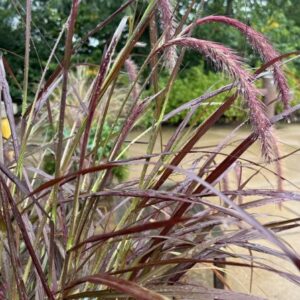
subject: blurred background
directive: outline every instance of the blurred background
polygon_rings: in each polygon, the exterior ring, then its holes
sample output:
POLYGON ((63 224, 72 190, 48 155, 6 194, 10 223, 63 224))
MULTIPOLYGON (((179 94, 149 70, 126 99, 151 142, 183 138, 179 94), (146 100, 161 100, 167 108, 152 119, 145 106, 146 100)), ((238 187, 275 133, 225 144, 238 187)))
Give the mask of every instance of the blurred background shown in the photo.
MULTIPOLYGON (((256 30, 267 36, 275 48, 281 53, 286 53, 300 48, 300 18, 300 8, 298 0, 211 0, 207 1, 195 1, 204 7, 201 12, 202 16, 213 15, 225 15, 233 17, 251 26, 256 30)), ((32 44, 30 56, 30 80, 29 97, 33 97, 36 86, 46 61, 50 54, 57 37, 69 13, 71 1, 49 0, 32 1, 32 44)), ((11 92, 14 102, 20 104, 21 100, 23 71, 23 60, 25 40, 25 1, 11 0, 0 0, 0 48, 12 69, 13 76, 9 76, 11 92)), ((187 51, 178 77, 173 87, 168 105, 167 112, 183 103, 200 95, 210 89, 214 89, 225 84, 226 79, 215 73, 215 69, 192 51, 187 51)), ((220 42, 234 49, 243 57, 248 65, 254 68, 261 65, 258 56, 254 54, 245 37, 237 30, 221 24, 210 24, 195 28, 194 36, 196 37, 220 42)), ((120 0, 82 0, 76 27, 74 42, 83 37, 101 21, 114 12, 124 2, 120 0)), ((89 38, 79 50, 75 63, 82 64, 89 64, 90 68, 85 77, 95 74, 104 47, 109 41, 122 16, 118 15, 113 21, 96 34, 89 38)), ((294 96, 292 104, 299 102, 299 94, 300 63, 295 60, 284 67, 294 96)), ((132 56, 133 60, 139 65, 144 60, 148 50, 149 32, 146 30, 142 37, 143 42, 138 44, 132 56)), ((246 113, 238 104, 226 112, 221 122, 228 123, 245 119, 246 113)), ((173 1, 177 7, 176 11, 183 14, 191 0, 173 1)), ((214 109, 213 104, 197 117, 197 122, 204 120, 214 109)), ((135 8, 139 15, 144 11, 147 1, 139 1, 135 8)), ((57 62, 63 58, 63 39, 56 53, 57 62)), ((181 121, 181 116, 177 115, 174 119, 169 120, 169 124, 176 125, 181 121)), ((54 60, 48 74, 54 70, 56 64, 54 60)), ((152 116, 143 119, 145 123, 149 123, 152 116)), ((164 76, 160 76, 161 84, 164 85, 164 76)), ((191 21, 196 13, 192 11, 190 15, 191 21)), ((213 101, 222 101, 223 97, 221 96, 213 101)), ((123 44, 127 36, 123 35, 123 44)), ((183 16, 177 15, 178 21, 183 16)), ((198 6, 194 6, 195 12, 198 6)), ((122 48, 122 43, 118 46, 122 48)))

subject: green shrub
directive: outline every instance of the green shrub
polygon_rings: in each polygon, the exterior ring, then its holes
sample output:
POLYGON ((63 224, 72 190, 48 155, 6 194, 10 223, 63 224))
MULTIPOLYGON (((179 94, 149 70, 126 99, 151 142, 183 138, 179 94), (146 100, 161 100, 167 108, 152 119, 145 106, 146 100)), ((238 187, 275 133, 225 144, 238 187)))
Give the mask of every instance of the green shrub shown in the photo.
MULTIPOLYGON (((212 91, 229 83, 228 79, 218 73, 210 71, 205 73, 203 69, 203 64, 199 65, 183 71, 173 84, 166 110, 167 113, 183 104, 204 94, 207 92, 212 91)), ((190 123, 194 123, 198 124, 202 122, 223 102, 226 97, 226 93, 215 96, 212 101, 204 101, 200 106, 195 114, 191 119, 190 123)), ((241 109, 239 99, 229 110, 225 112, 225 118, 221 120, 228 122, 235 120, 240 120, 246 116, 245 111, 241 109)), ((186 110, 170 119, 168 122, 171 125, 176 125, 185 118, 186 110)), ((163 78, 161 83, 163 87, 166 83, 166 78, 163 78)))
MULTIPOLYGON (((102 159, 108 159, 114 145, 114 140, 110 139, 108 140, 109 136, 113 136, 117 134, 121 130, 121 126, 122 125, 118 124, 112 128, 111 124, 105 121, 102 131, 100 143, 99 147, 96 150, 96 158, 98 161, 102 159)), ((127 167, 124 165, 113 169, 112 172, 115 177, 116 178, 120 181, 126 179, 127 175, 127 167)), ((96 123, 91 129, 88 142, 87 148, 90 152, 94 150, 95 144, 95 136, 97 132, 97 128, 96 123)), ((124 156, 121 158, 125 158, 124 156)))

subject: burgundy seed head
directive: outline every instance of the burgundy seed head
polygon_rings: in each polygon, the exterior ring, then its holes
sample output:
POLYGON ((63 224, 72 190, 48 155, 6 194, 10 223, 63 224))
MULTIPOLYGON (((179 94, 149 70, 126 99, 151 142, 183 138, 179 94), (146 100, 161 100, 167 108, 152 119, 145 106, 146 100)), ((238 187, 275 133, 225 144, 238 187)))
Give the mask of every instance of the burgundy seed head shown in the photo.
MULTIPOLYGON (((164 32, 164 41, 166 42, 173 38, 175 33, 176 23, 173 13, 174 9, 170 0, 159 0, 158 3, 158 7, 160 14, 160 20, 161 26, 164 32)), ((172 47, 168 47, 165 51, 165 65, 170 72, 174 67, 175 67, 178 56, 177 55, 176 48, 177 47, 173 46, 172 47)))
POLYGON ((207 59, 211 60, 216 68, 226 73, 238 83, 238 91, 245 99, 249 109, 250 120, 253 127, 253 131, 258 135, 262 145, 262 152, 265 158, 269 160, 272 152, 273 138, 270 128, 271 128, 271 123, 265 113, 265 108, 262 102, 258 100, 259 93, 252 81, 252 76, 243 67, 241 58, 235 54, 232 50, 224 46, 214 42, 192 38, 184 37, 173 39, 158 48, 156 52, 160 51, 172 46, 179 46, 191 48, 203 54, 207 59))
MULTIPOLYGON (((243 34, 247 37, 251 45, 260 55, 264 62, 268 62, 279 56, 279 54, 273 47, 269 42, 266 37, 249 26, 235 19, 223 16, 209 16, 197 20, 195 24, 200 25, 207 23, 216 22, 223 23, 236 28, 243 34)), ((279 62, 273 64, 274 75, 274 79, 278 89, 280 97, 284 105, 285 109, 289 108, 290 94, 288 84, 283 72, 280 66, 279 62)), ((181 35, 188 33, 192 29, 192 24, 184 29, 181 35)))
MULTIPOLYGON (((138 74, 138 70, 137 66, 134 61, 130 58, 128 58, 127 60, 126 58, 124 65, 127 72, 129 78, 132 83, 136 81, 137 79, 138 74)), ((137 83, 135 83, 132 93, 133 98, 135 99, 138 97, 140 90, 139 84, 137 83)))

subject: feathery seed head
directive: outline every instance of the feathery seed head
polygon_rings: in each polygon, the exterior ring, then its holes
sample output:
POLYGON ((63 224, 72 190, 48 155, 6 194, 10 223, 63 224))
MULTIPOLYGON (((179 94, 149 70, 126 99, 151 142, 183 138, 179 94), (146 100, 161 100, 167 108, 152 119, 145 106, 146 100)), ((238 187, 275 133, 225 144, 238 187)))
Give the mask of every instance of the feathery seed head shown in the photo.
MULTIPOLYGON (((129 58, 127 59, 126 59, 124 64, 126 71, 127 71, 130 82, 134 83, 137 79, 138 74, 138 70, 137 66, 134 61, 130 58, 129 58)), ((132 93, 134 99, 136 99, 138 97, 140 90, 139 84, 137 83, 135 83, 132 93)))
MULTIPOLYGON (((176 23, 173 13, 174 9, 170 0, 159 0, 158 3, 158 7, 160 14, 160 21, 162 29, 164 32, 164 40, 165 42, 169 41, 173 37, 175 33, 176 23)), ((171 70, 175 67, 177 59, 178 58, 176 50, 176 46, 171 46, 173 47, 168 47, 165 51, 165 65, 167 69, 171 72, 171 70)))
MULTIPOLYGON (((279 56, 279 54, 273 47, 269 42, 265 36, 260 33, 256 31, 251 27, 235 19, 223 16, 209 16, 197 20, 195 24, 200 25, 207 23, 216 22, 223 23, 236 28, 243 34, 247 37, 251 45, 260 55, 264 62, 268 62, 279 56)), ((283 72, 281 68, 279 62, 273 64, 274 75, 274 79, 276 83, 279 93, 281 99, 286 110, 289 107, 290 95, 288 84, 283 72)), ((191 29, 193 25, 189 25, 182 31, 181 35, 188 33, 191 29)))
POLYGON ((261 142, 263 155, 268 159, 271 157, 273 138, 270 130, 271 126, 271 122, 266 115, 263 103, 258 100, 258 91, 252 82, 252 76, 243 67, 241 58, 235 54, 232 50, 224 46, 214 42, 194 38, 182 37, 180 38, 173 39, 167 42, 158 49, 157 52, 174 45, 191 48, 202 53, 205 57, 213 62, 214 66, 228 74, 232 78, 238 82, 238 91, 245 99, 249 109, 250 119, 254 131, 258 136, 261 142))

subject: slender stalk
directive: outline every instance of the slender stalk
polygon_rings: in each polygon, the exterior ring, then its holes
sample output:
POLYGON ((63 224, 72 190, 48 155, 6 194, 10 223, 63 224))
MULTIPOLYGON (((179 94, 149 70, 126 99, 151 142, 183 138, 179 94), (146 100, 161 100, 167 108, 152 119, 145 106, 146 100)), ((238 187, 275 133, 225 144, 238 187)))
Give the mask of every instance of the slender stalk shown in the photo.
MULTIPOLYGON (((61 166, 61 160, 63 152, 64 127, 65 116, 66 102, 67 94, 68 78, 68 74, 71 60, 72 48, 72 40, 74 33, 76 20, 78 12, 79 0, 73 0, 69 22, 66 35, 65 48, 64 60, 63 67, 63 73, 62 92, 61 99, 59 120, 58 129, 58 142, 56 151, 56 155, 55 176, 56 178, 60 176, 61 172, 60 170, 61 166)), ((58 192, 58 186, 55 186, 53 196, 52 211, 52 215, 54 224, 56 220, 56 211, 58 192)))
POLYGON ((28 89, 29 71, 29 59, 30 53, 31 27, 31 0, 26 0, 26 10, 25 39, 25 46, 24 67, 24 72, 23 93, 22 110, 22 114, 23 116, 27 108, 28 89))

